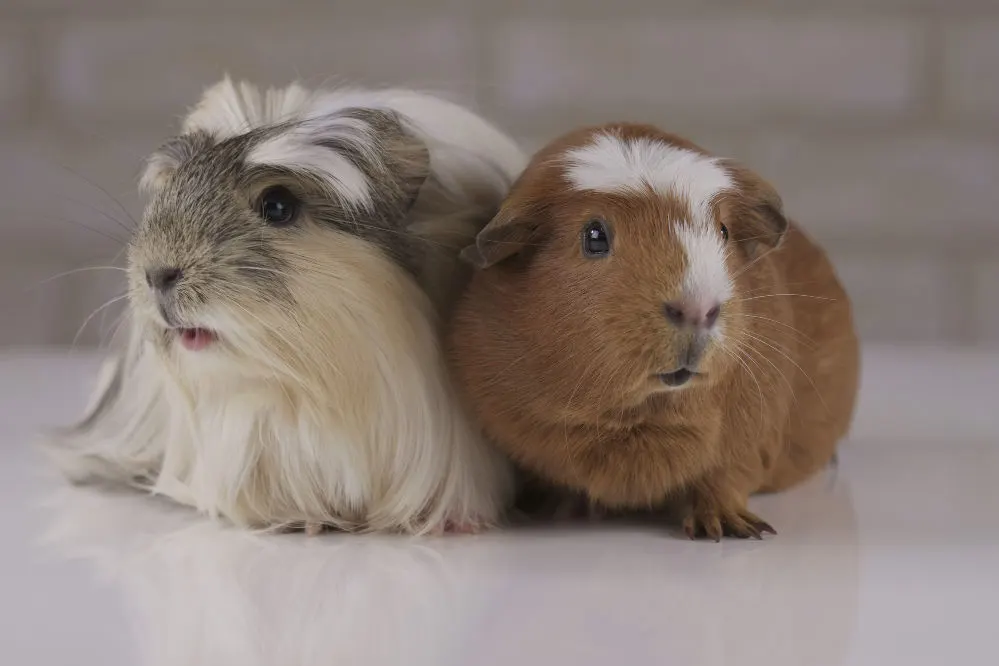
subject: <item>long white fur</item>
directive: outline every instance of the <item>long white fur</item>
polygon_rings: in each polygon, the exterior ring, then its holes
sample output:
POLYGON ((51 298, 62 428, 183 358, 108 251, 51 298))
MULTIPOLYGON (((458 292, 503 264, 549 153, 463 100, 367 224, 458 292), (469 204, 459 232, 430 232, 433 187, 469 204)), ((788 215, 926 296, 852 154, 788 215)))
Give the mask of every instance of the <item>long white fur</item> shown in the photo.
POLYGON ((683 298, 687 302, 704 306, 705 310, 723 302, 732 296, 732 284, 725 262, 724 244, 712 218, 711 204, 719 194, 732 188, 734 184, 730 175, 717 159, 648 137, 625 139, 613 133, 601 133, 586 145, 567 151, 564 159, 566 177, 576 189, 603 192, 631 192, 642 195, 649 190, 685 201, 690 211, 689 219, 672 221, 673 230, 683 245, 687 259, 683 298))
MULTIPOLYGON (((440 531, 447 523, 488 524, 497 519, 512 490, 509 466, 486 442, 461 406, 447 373, 438 337, 440 309, 448 303, 454 271, 441 267, 440 292, 421 290, 411 276, 371 245, 349 234, 319 231, 294 243, 296 262, 287 272, 297 304, 292 317, 278 304, 253 311, 218 303, 207 308, 200 323, 221 332, 220 348, 191 353, 174 344, 164 350, 145 339, 153 314, 133 300, 131 336, 124 356, 112 362, 122 389, 110 400, 100 401, 88 424, 53 443, 49 451, 68 476, 77 481, 110 480, 138 485, 241 525, 260 527, 319 522, 357 530, 440 531)), ((485 223, 526 161, 514 143, 477 116, 451 103, 409 91, 307 93, 293 85, 284 97, 224 81, 209 92, 185 123, 186 130, 231 135, 257 126, 353 106, 397 110, 430 147, 432 176, 411 212, 411 225, 461 245, 485 223)), ((342 186, 341 174, 327 173, 332 185, 342 186)), ((271 159, 287 155, 274 150, 271 159)), ((453 257, 441 255, 442 266, 453 257)))

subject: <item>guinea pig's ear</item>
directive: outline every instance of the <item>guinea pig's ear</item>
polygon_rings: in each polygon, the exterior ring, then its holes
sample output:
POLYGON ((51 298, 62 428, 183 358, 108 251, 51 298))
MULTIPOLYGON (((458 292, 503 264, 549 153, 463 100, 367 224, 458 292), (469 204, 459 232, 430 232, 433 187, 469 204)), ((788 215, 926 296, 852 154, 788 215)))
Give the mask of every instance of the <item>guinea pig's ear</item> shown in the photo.
POLYGON ((508 200, 493 219, 477 234, 474 244, 467 247, 460 254, 461 259, 479 269, 485 269, 495 265, 523 251, 534 239, 537 226, 533 216, 523 208, 508 200))
POLYGON ((374 181, 373 190, 393 200, 386 202, 403 213, 407 212, 415 202, 423 185, 430 175, 430 155, 426 144, 405 127, 397 114, 387 111, 372 109, 349 109, 343 113, 364 121, 369 125, 373 141, 378 147, 381 159, 372 159, 368 170, 374 181))
POLYGON ((782 202, 774 191, 772 196, 765 197, 750 208, 749 215, 750 227, 753 240, 770 248, 775 248, 781 243, 789 227, 789 223, 783 211, 782 202))
POLYGON ((772 185, 747 169, 734 165, 731 170, 737 185, 736 191, 722 198, 720 208, 722 217, 732 219, 731 231, 737 241, 744 242, 752 255, 778 247, 788 230, 789 222, 783 210, 783 204, 780 196, 772 185))
POLYGON ((208 133, 201 131, 195 131, 170 138, 155 151, 147 160, 139 182, 140 191, 145 194, 151 194, 162 187, 183 163, 187 161, 199 152, 211 146, 214 140, 208 133))

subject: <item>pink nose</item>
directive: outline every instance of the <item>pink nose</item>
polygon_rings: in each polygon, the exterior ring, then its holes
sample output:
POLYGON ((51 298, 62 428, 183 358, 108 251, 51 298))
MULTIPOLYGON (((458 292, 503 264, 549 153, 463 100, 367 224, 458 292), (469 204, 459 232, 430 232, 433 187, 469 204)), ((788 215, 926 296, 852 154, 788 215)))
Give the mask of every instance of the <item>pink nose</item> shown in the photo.
POLYGON ((720 313, 721 304, 689 304, 682 302, 668 302, 663 305, 664 316, 676 327, 683 327, 687 326, 699 329, 711 329, 716 323, 720 313))

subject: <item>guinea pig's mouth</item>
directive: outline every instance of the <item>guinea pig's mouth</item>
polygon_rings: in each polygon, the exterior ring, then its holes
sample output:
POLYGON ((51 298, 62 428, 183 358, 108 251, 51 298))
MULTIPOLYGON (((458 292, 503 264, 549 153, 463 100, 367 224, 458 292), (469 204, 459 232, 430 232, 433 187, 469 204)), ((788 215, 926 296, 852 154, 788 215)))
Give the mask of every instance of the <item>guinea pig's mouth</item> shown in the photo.
POLYGON ((658 376, 659 380, 665 385, 672 388, 680 387, 686 384, 694 378, 702 375, 687 368, 682 368, 675 371, 667 373, 660 373, 658 376))
POLYGON ((203 328, 178 328, 172 329, 176 334, 181 345, 186 349, 190 351, 199 351, 208 347, 218 339, 217 335, 213 331, 203 328))

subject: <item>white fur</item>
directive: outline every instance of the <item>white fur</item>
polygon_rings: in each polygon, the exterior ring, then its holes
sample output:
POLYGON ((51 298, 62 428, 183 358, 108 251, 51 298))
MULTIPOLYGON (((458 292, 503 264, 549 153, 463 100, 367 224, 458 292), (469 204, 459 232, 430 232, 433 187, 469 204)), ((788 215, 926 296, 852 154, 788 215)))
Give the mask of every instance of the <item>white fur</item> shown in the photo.
POLYGON ((207 132, 221 141, 244 133, 251 129, 265 125, 298 119, 314 93, 297 84, 278 89, 272 88, 262 92, 255 86, 247 82, 234 82, 227 76, 222 81, 208 88, 199 102, 189 113, 182 126, 182 133, 187 134, 198 130, 207 132))
POLYGON ((725 261, 725 248, 718 230, 712 226, 687 223, 674 224, 674 232, 680 240, 686 254, 687 264, 683 285, 683 300, 688 303, 698 305, 705 311, 728 300, 733 295, 733 286, 725 261))
MULTIPOLYGON (((448 523, 487 524, 496 520, 512 492, 508 465, 487 443, 461 407, 448 375, 438 339, 440 315, 457 293, 456 253, 491 217, 526 160, 512 142, 486 122, 458 106, 418 93, 395 91, 304 94, 297 86, 287 89, 288 99, 268 95, 266 102, 250 87, 223 82, 208 93, 184 126, 192 131, 234 132, 263 123, 353 106, 394 109, 429 144, 432 172, 410 214, 411 227, 441 239, 419 282, 371 245, 351 235, 317 230, 291 237, 287 278, 296 303, 291 313, 285 303, 258 304, 252 311, 236 303, 208 303, 198 322, 219 332, 220 340, 207 350, 190 353, 175 343, 163 348, 146 340, 155 314, 133 295, 132 334, 124 357, 116 362, 122 388, 86 426, 54 442, 49 451, 72 480, 111 480, 138 485, 241 525, 258 527, 319 522, 355 530, 437 531, 448 523)), ((315 163, 334 184, 346 182, 341 163, 315 163)), ((284 156, 276 143, 263 152, 272 159, 284 156)))
POLYGON ((293 130, 279 135, 256 146, 247 157, 247 164, 258 164, 280 165, 295 170, 302 170, 320 174, 332 179, 337 192, 341 194, 344 200, 356 208, 370 209, 372 201, 368 180, 361 170, 356 167, 346 158, 336 152, 324 147, 311 144, 300 136, 301 132, 293 130))
POLYGON ((725 169, 715 159, 650 138, 625 139, 610 133, 601 133, 587 145, 568 151, 565 156, 566 175, 576 189, 603 192, 635 191, 640 193, 649 189, 686 200, 693 215, 703 221, 708 217, 710 204, 717 195, 733 186, 731 178, 725 169))

